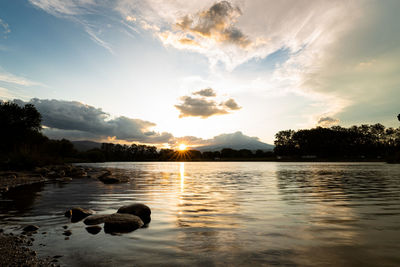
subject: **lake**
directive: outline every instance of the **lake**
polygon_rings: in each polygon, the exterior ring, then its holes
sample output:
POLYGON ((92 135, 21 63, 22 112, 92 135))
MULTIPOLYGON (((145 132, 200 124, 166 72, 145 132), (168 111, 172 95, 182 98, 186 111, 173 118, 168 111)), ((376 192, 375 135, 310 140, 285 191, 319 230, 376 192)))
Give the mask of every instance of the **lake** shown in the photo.
POLYGON ((41 227, 35 236, 34 249, 42 256, 64 255, 58 260, 62 265, 75 266, 149 266, 157 265, 170 266, 245 266, 249 265, 320 266, 330 265, 341 266, 400 266, 400 166, 381 163, 299 163, 253 162, 145 162, 141 163, 115 163, 85 164, 89 166, 123 169, 132 179, 128 184, 106 185, 92 178, 73 179, 69 182, 50 182, 17 188, 1 196, 0 216, 2 229, 21 231, 13 225, 35 224, 41 227), (99 214, 116 212, 118 207, 135 202, 145 203, 152 209, 152 220, 148 227, 126 234, 112 235, 101 232, 96 235, 89 234, 82 222, 69 223, 63 212, 73 206, 93 209, 99 214), (72 232, 69 240, 65 240, 63 225, 67 225, 72 232))

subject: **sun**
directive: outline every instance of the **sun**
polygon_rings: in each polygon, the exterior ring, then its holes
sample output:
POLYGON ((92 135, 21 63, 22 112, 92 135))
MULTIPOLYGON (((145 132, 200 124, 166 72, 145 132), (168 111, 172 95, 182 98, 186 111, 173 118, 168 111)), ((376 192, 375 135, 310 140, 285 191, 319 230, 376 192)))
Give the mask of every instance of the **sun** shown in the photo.
POLYGON ((183 151, 187 149, 187 146, 185 144, 181 144, 178 146, 178 150, 181 151, 183 151))

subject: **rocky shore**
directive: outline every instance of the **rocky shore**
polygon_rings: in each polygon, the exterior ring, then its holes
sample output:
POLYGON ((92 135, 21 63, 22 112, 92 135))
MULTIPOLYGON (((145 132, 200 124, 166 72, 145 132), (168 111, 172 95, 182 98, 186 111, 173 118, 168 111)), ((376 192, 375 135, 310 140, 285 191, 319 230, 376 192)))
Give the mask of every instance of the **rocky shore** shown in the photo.
POLYGON ((24 235, 19 235, 0 233, 0 266, 53 266, 51 267, 58 266, 57 261, 57 256, 54 257, 40 258, 35 254, 37 253, 29 248, 32 244, 31 238, 24 235))
POLYGON ((129 177, 115 171, 111 172, 110 170, 101 168, 93 168, 70 165, 53 165, 51 166, 36 168, 31 171, 0 171, 0 193, 8 191, 11 188, 24 185, 43 182, 51 180, 58 181, 68 181, 77 178, 86 178, 84 177, 94 178, 99 180, 106 184, 122 183, 129 182, 129 177))
MULTIPOLYGON (((9 189, 27 184, 42 183, 48 181, 69 181, 74 179, 85 178, 95 179, 107 184, 122 183, 129 182, 130 178, 124 175, 117 170, 111 170, 100 168, 93 168, 70 165, 56 165, 37 168, 31 171, 0 171, 0 194, 7 192, 9 189)), ((146 226, 150 221, 150 208, 145 205, 136 203, 131 205, 121 207, 116 213, 112 214, 94 215, 93 211, 76 207, 66 211, 65 216, 69 218, 72 223, 85 219, 86 231, 91 234, 97 234, 104 228, 105 232, 110 234, 123 233, 129 232, 146 226)), ((57 266, 58 256, 43 258, 38 257, 35 251, 30 248, 34 240, 32 234, 37 233, 38 227, 33 225, 25 226, 22 233, 18 234, 13 232, 6 234, 0 228, 0 266, 57 266)), ((63 234, 68 239, 72 231, 66 230, 63 234)))

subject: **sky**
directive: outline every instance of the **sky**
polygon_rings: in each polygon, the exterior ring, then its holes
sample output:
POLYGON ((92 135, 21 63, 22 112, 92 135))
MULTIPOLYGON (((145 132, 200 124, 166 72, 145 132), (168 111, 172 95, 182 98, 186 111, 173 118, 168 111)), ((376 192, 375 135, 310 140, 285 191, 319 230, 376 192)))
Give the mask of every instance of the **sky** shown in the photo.
POLYGON ((193 146, 214 144, 223 137, 237 136, 239 141, 251 138, 272 144, 276 133, 280 130, 367 124, 381 123, 388 127, 398 127, 400 80, 400 35, 398 31, 400 0, 281 0, 234 0, 228 1, 150 0, 5 0, 0 2, 0 99, 34 104, 42 114, 45 134, 53 138, 154 144, 158 146, 171 146, 183 142, 193 146))

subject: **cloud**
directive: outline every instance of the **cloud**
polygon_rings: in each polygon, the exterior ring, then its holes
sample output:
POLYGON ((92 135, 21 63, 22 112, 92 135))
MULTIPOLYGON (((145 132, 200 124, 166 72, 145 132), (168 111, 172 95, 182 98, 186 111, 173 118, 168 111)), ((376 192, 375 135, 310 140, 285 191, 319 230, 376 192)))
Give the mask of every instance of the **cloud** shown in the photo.
MULTIPOLYGON (((104 140, 110 137, 115 137, 117 140, 129 142, 156 143, 164 143, 169 141, 173 136, 169 133, 158 133, 151 130, 156 124, 145 120, 129 118, 124 116, 112 117, 101 109, 75 101, 49 100, 32 99, 28 102, 34 105, 42 115, 43 125, 45 126, 44 133, 52 137, 78 138, 80 139, 85 138, 97 140, 104 140)), ((20 100, 13 100, 20 105, 28 103, 20 100)))
POLYGON ((216 92, 211 88, 208 88, 204 89, 194 92, 193 95, 198 95, 208 97, 214 97, 216 96, 216 92))
POLYGON ((46 12, 55 16, 78 15, 84 13, 85 8, 88 8, 89 6, 94 4, 94 0, 67 0, 69 1, 61 0, 29 0, 30 3, 35 6, 46 11, 46 12))
POLYGON ((248 46, 251 42, 238 28, 234 26, 234 23, 238 17, 242 14, 239 7, 234 7, 229 1, 221 1, 213 5, 207 10, 199 12, 193 15, 186 15, 180 19, 175 25, 186 35, 191 34, 199 37, 211 39, 216 42, 225 43, 229 43, 244 47, 248 46))
POLYGON ((211 98, 215 98, 217 93, 211 88, 207 88, 192 93, 191 96, 184 96, 180 98, 181 103, 175 106, 180 112, 179 118, 188 117, 200 117, 204 119, 210 117, 210 116, 228 114, 234 110, 239 110, 241 107, 231 98, 226 101, 219 103, 211 98))
POLYGON ((76 23, 81 25, 92 41, 106 49, 112 54, 115 54, 111 44, 103 39, 103 31, 107 28, 107 24, 104 24, 104 21, 100 21, 104 16, 104 10, 109 10, 109 7, 104 7, 102 2, 91 0, 70 0, 66 1, 62 0, 28 0, 32 5, 54 16, 68 19, 76 23), (89 15, 92 19, 88 20, 89 15), (96 21, 96 19, 100 20, 96 21))
POLYGON ((174 106, 180 111, 179 118, 188 117, 200 117, 204 119, 214 115, 219 115, 228 114, 228 111, 223 108, 219 107, 219 106, 216 102, 212 100, 208 100, 204 98, 193 98, 190 96, 182 96, 181 99, 182 103, 174 106))
POLYGON ((322 117, 318 120, 318 124, 316 125, 323 127, 330 127, 336 125, 338 125, 340 121, 341 120, 330 117, 322 117))
POLYGON ((6 39, 8 35, 11 31, 9 25, 4 21, 0 18, 0 27, 4 28, 3 29, 2 34, 3 34, 5 39, 6 39))
POLYGON ((234 99, 230 98, 230 99, 224 102, 223 105, 231 110, 238 110, 242 108, 236 103, 236 101, 234 99))
POLYGON ((24 77, 15 75, 6 71, 5 71, 0 68, 0 82, 4 82, 6 83, 24 86, 35 86, 39 85, 40 86, 44 86, 43 84, 35 81, 33 81, 24 77))

